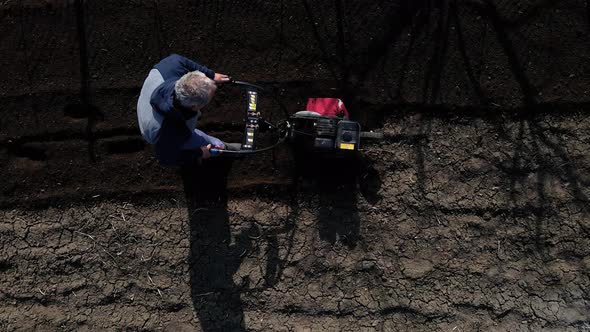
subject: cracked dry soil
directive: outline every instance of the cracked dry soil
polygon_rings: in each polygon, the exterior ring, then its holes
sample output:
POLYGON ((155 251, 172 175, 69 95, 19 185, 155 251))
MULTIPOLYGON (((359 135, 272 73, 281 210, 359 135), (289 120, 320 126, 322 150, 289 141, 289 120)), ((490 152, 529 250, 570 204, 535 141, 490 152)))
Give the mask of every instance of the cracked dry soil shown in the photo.
POLYGON ((126 330, 209 331, 246 329, 256 331, 394 331, 398 330, 447 331, 496 330, 523 331, 582 331, 590 329, 590 227, 588 205, 590 177, 590 122, 586 114, 480 117, 407 113, 386 113, 384 127, 390 138, 383 144, 369 144, 362 153, 363 165, 358 173, 335 171, 329 163, 319 176, 300 178, 293 186, 280 182, 239 186, 235 172, 247 173, 236 160, 232 166, 220 159, 203 164, 203 176, 177 176, 178 189, 150 196, 98 197, 75 203, 62 202, 51 207, 6 206, 0 220, 0 330, 126 330))
MULTIPOLYGON (((82 1, 58 0, 0 1, 0 106, 0 331, 541 331, 590 331, 590 125, 588 97, 590 2, 578 0, 401 1, 268 1, 118 0, 82 1), (138 133, 134 108, 145 75, 156 62, 169 53, 184 54, 237 78, 279 87, 291 111, 301 110, 315 88, 343 97, 353 116, 367 129, 385 129, 387 141, 367 144, 358 161, 320 163, 319 173, 292 178, 294 159, 287 149, 238 161, 209 160, 199 172, 177 172, 160 168, 138 133)), ((200 126, 206 132, 229 139, 240 135, 243 105, 230 89, 221 90, 200 126)))

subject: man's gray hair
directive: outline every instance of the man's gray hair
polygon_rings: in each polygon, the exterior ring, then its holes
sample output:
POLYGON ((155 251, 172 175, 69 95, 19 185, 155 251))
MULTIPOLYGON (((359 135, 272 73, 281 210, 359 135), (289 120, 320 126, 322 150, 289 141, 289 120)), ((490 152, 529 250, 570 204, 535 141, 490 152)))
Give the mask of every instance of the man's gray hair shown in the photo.
POLYGON ((216 88, 215 82, 209 78, 203 73, 199 71, 194 71, 186 74, 179 79, 175 84, 175 92, 177 100, 182 106, 190 108, 195 107, 203 107, 209 103, 211 98, 212 93, 216 88))

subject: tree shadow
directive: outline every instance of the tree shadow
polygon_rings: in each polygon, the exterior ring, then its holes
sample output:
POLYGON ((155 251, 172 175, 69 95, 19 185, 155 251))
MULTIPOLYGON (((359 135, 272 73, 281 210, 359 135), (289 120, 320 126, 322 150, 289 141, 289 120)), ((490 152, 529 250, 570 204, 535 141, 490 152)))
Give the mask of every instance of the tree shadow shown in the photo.
MULTIPOLYGON (((473 9, 488 22, 506 58, 508 66, 519 88, 523 103, 515 138, 504 131, 501 125, 504 118, 496 114, 492 120, 500 137, 509 141, 514 147, 514 153, 511 161, 503 160, 495 162, 497 166, 507 174, 510 188, 509 192, 513 217, 523 213, 528 213, 534 216, 534 234, 538 253, 545 253, 547 248, 544 239, 546 224, 549 219, 557 215, 552 209, 546 187, 550 176, 560 174, 570 182, 576 184, 580 182, 573 171, 555 164, 551 158, 561 159, 565 165, 569 165, 567 153, 556 143, 545 137, 534 118, 539 106, 536 89, 527 76, 526 69, 509 34, 510 29, 539 15, 544 8, 550 8, 553 4, 546 1, 540 1, 514 22, 504 19, 493 1, 486 0, 481 2, 464 2, 466 6, 473 9), (523 202, 517 187, 525 187, 527 178, 531 172, 535 173, 535 199, 522 207, 518 206, 523 202), (543 152, 547 149, 552 150, 549 156, 543 152)), ((434 35, 437 39, 429 66, 426 70, 426 76, 423 89, 423 99, 425 103, 436 104, 439 94, 440 82, 446 55, 446 44, 449 38, 449 26, 452 22, 455 29, 459 53, 472 88, 482 106, 487 106, 490 102, 471 63, 466 47, 464 33, 456 1, 448 1, 440 8, 436 30, 434 35)), ((425 170, 426 141, 420 141, 415 147, 418 188, 422 201, 427 205, 434 205, 426 196, 426 183, 428 176, 425 170)), ((420 128, 421 134, 428 135, 431 129, 431 117, 421 119, 420 128)), ((587 202, 587 198, 577 185, 572 185, 577 202, 587 202)), ((413 27, 414 31, 422 31, 425 23, 422 19, 413 27)), ((410 45, 414 44, 415 35, 411 35, 410 45)), ((406 65, 402 63, 402 78, 406 65)), ((404 58, 409 58, 410 49, 404 58)), ((399 86, 404 83, 400 79, 399 86)))
MULTIPOLYGON (((544 128, 541 127, 538 122, 531 122, 531 134, 536 140, 534 142, 537 152, 538 163, 544 167, 550 170, 566 183, 570 186, 575 205, 577 206, 584 215, 590 214, 590 198, 583 192, 584 182, 579 173, 576 169, 574 160, 572 160, 571 154, 565 148, 566 142, 557 135, 553 136, 549 135, 544 128), (543 146, 550 151, 549 155, 542 152, 540 146, 543 146)), ((544 187, 538 189, 539 193, 540 204, 547 205, 547 200, 542 191, 545 187, 545 182, 540 178, 538 183, 544 187)), ((590 227, 579 222, 580 229, 586 234, 590 234, 590 227)))
POLYGON ((536 90, 530 82, 526 74, 526 72, 519 59, 513 44, 507 32, 507 29, 495 5, 491 1, 486 0, 482 6, 474 5, 475 8, 485 17, 489 20, 496 34, 497 40, 502 47, 507 59, 515 79, 520 86, 524 105, 529 111, 537 103, 536 96, 536 90))
MULTIPOLYGON (((481 65, 470 57, 468 32, 464 29, 469 26, 463 19, 460 9, 465 8, 473 11, 485 25, 483 32, 495 38, 519 89, 522 107, 517 110, 521 115, 515 138, 498 128, 498 133, 513 144, 515 149, 511 160, 504 160, 499 163, 507 167, 509 193, 515 214, 523 213, 523 208, 517 206, 522 198, 517 187, 526 185, 525 179, 530 173, 527 163, 543 165, 536 174, 535 200, 527 203, 526 208, 535 218, 538 249, 542 252, 543 241, 541 237, 548 219, 555 216, 550 207, 551 200, 546 190, 548 179, 557 173, 569 183, 579 206, 587 205, 588 199, 581 188, 580 179, 571 165, 571 157, 554 138, 549 137, 533 118, 543 106, 538 100, 538 90, 528 77, 526 63, 518 52, 521 48, 516 44, 512 35, 515 31, 553 8, 557 2, 545 0, 536 0, 527 5, 525 10, 511 18, 505 18, 503 12, 514 9, 518 5, 507 2, 500 4, 489 0, 477 1, 400 1, 382 11, 381 17, 392 17, 370 41, 364 44, 366 51, 360 56, 356 55, 351 32, 361 16, 347 15, 346 8, 350 3, 335 0, 334 11, 323 16, 332 15, 333 20, 322 21, 312 1, 302 0, 312 32, 321 55, 320 60, 326 64, 334 78, 339 81, 338 93, 342 96, 353 117, 362 117, 362 86, 382 63, 385 72, 385 63, 391 50, 402 37, 405 31, 409 32, 408 48, 401 53, 399 74, 397 78, 397 93, 389 92, 393 99, 402 100, 402 90, 410 67, 409 62, 415 52, 414 48, 423 44, 419 42, 420 36, 432 32, 429 52, 431 56, 424 68, 424 82, 421 89, 424 106, 442 102, 442 89, 449 51, 449 42, 452 36, 470 86, 484 113, 495 110, 489 108, 493 101, 486 91, 479 78, 481 65), (555 164, 555 159, 561 160, 565 168, 555 164), (550 157, 542 151, 551 150, 550 157)), ((334 193, 338 193, 343 204, 356 204, 355 198, 343 198, 350 192, 354 192, 354 186, 343 182, 346 176, 327 173, 320 175, 314 174, 315 182, 325 201, 320 210, 321 215, 339 218, 339 214, 334 214, 334 193)), ((426 160, 429 142, 420 140, 415 146, 419 194, 426 205, 434 205, 425 197, 428 178, 426 160)), ((420 133, 427 138, 431 129, 431 123, 427 120, 420 124, 420 133)), ((330 238, 342 231, 328 223, 330 238)), ((505 118, 497 116, 493 119, 498 127, 505 118)), ((359 222, 351 220, 349 228, 354 230, 359 222)))
POLYGON ((406 51, 400 62, 401 66, 399 75, 397 81, 397 91, 394 95, 389 89, 389 94, 394 100, 398 100, 402 98, 403 93, 402 93, 406 76, 407 69, 414 46, 417 40, 417 36, 421 34, 428 22, 429 15, 420 11, 416 15, 415 20, 410 26, 410 38, 408 46, 406 51))
MULTIPOLYGON (((507 146, 512 146, 512 156, 505 159, 492 157, 491 159, 496 168, 503 173, 509 185, 509 201, 511 205, 509 212, 510 217, 518 218, 532 217, 531 231, 535 247, 534 254, 545 260, 553 259, 550 254, 550 250, 553 246, 549 239, 556 228, 560 228, 562 223, 568 223, 563 218, 564 212, 571 213, 571 208, 576 207, 582 215, 587 216, 590 211, 590 199, 584 191, 585 182, 576 162, 576 158, 567 149, 567 145, 561 136, 578 137, 574 131, 554 129, 559 133, 552 135, 552 128, 542 124, 542 119, 536 114, 528 113, 520 118, 512 130, 504 128, 498 121, 494 121, 496 131, 507 146), (551 184, 550 179, 558 180, 570 197, 564 196, 556 196, 551 184)), ((580 220, 573 218, 580 230, 586 234, 590 234, 590 227, 580 220)))
MULTIPOLYGON (((555 6, 557 2, 546 0, 539 0, 531 4, 515 18, 507 19, 502 16, 494 2, 488 0, 482 1, 458 1, 454 0, 436 1, 427 0, 384 2, 367 4, 366 8, 381 7, 380 18, 388 18, 368 41, 354 39, 358 24, 362 25, 365 9, 357 15, 350 15, 353 4, 339 0, 333 2, 333 12, 319 11, 317 5, 308 0, 302 0, 302 4, 320 55, 314 59, 324 62, 332 77, 337 81, 339 92, 354 117, 362 111, 360 102, 364 85, 379 66, 383 64, 383 70, 378 70, 385 76, 388 71, 385 65, 393 48, 402 37, 405 31, 409 32, 409 45, 400 60, 400 68, 397 80, 397 93, 388 92, 395 99, 402 99, 402 90, 413 50, 420 35, 432 31, 432 49, 428 51, 431 55, 424 70, 424 82, 422 87, 422 98, 425 103, 435 103, 440 101, 444 72, 448 56, 448 46, 451 33, 455 34, 458 50, 472 89, 483 106, 489 105, 490 100, 479 81, 479 74, 472 62, 467 51, 467 42, 458 8, 472 8, 489 23, 507 57, 515 78, 521 88, 525 104, 535 103, 535 90, 527 79, 507 32, 524 25, 555 6), (360 44, 364 52, 358 52, 360 44)), ((503 6, 513 6, 509 3, 503 6)))
POLYGON ((363 85, 375 68, 386 59, 389 52, 406 27, 410 26, 415 15, 425 9, 429 9, 436 5, 427 0, 403 1, 401 3, 381 2, 379 6, 383 6, 383 17, 390 18, 387 25, 363 47, 366 51, 360 54, 354 54, 356 48, 352 47, 352 27, 356 24, 362 24, 362 15, 346 15, 346 2, 339 0, 334 1, 334 18, 336 29, 335 36, 328 36, 324 33, 320 32, 320 28, 326 26, 320 21, 331 22, 328 15, 318 14, 309 0, 301 0, 303 4, 311 30, 321 54, 320 60, 325 63, 333 78, 338 81, 338 93, 342 98, 354 118, 360 113, 360 98, 363 85), (335 51, 331 51, 329 43, 334 39, 335 51))
POLYGON ((243 285, 234 283, 233 276, 238 269, 243 259, 243 255, 251 245, 250 238, 247 234, 248 230, 237 235, 233 244, 229 224, 229 218, 227 208, 227 177, 231 167, 231 159, 213 158, 205 161, 200 165, 185 166, 181 171, 187 203, 190 228, 190 252, 189 256, 191 293, 194 308, 198 316, 203 331, 245 331, 243 305, 240 296, 243 285))
MULTIPOLYGON (((481 5, 470 4, 481 14, 489 20, 496 34, 497 39, 503 50, 515 79, 520 87, 523 105, 517 137, 513 142, 516 146, 509 175, 510 179, 510 192, 512 204, 516 206, 517 202, 516 182, 520 182, 524 185, 525 176, 534 170, 536 174, 536 201, 532 206, 532 213, 535 218, 535 241, 539 252, 545 254, 547 250, 544 239, 546 223, 549 218, 559 215, 548 197, 547 188, 547 178, 553 175, 562 178, 572 185, 575 202, 586 214, 587 210, 588 199, 580 188, 581 180, 572 167, 569 155, 563 147, 564 142, 558 139, 558 143, 552 141, 539 124, 536 114, 540 108, 537 98, 537 90, 530 81, 507 32, 509 28, 519 25, 539 14, 544 8, 550 8, 555 2, 541 1, 514 22, 508 22, 501 17, 496 6, 491 1, 487 0, 481 5), (557 165, 553 159, 559 159, 563 164, 557 165), (527 143, 531 146, 526 147, 527 143)), ((584 225, 580 224, 581 229, 587 234, 588 230, 584 225)), ((502 137, 511 137, 503 132, 502 137)))

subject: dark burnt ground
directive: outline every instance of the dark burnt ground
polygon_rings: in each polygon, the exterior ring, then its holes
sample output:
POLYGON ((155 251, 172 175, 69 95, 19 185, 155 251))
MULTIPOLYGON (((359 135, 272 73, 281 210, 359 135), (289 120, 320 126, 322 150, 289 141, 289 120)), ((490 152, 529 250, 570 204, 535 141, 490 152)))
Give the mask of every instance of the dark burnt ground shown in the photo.
MULTIPOLYGON (((588 7, 585 1, 298 1, 89 1, 82 9, 67 1, 0 1, 0 103, 0 173, 0 330, 124 330, 215 331, 222 330, 349 331, 444 330, 577 331, 590 329, 590 210, 590 122, 588 110, 588 7), (213 160, 189 170, 162 169, 153 158, 153 151, 138 136, 134 107, 141 83, 151 65, 170 52, 193 56, 215 69, 266 85, 279 94, 290 112, 302 109, 308 95, 342 96, 355 117, 366 128, 386 131, 386 141, 365 145, 358 161, 339 162, 321 161, 315 173, 295 177, 297 161, 286 147, 256 157, 235 161, 213 160), (79 10, 84 9, 85 38, 79 37, 79 10)), ((223 87, 199 127, 228 141, 239 138, 243 105, 238 91, 223 87)), ((282 114, 277 104, 264 98, 264 110, 277 120, 282 114)))

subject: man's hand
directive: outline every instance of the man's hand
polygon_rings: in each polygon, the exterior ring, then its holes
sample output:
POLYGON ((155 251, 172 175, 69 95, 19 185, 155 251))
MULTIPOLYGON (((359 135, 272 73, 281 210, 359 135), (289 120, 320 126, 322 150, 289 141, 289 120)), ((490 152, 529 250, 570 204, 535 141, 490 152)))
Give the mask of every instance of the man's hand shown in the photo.
POLYGON ((203 146, 201 147, 202 153, 201 158, 203 159, 207 159, 211 157, 210 148, 211 150, 212 145, 210 144, 206 145, 208 146, 203 146))
POLYGON ((230 77, 228 75, 217 73, 215 73, 214 80, 217 83, 221 83, 228 82, 230 81, 230 77))

